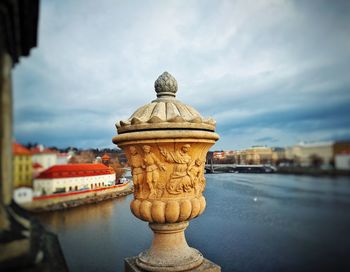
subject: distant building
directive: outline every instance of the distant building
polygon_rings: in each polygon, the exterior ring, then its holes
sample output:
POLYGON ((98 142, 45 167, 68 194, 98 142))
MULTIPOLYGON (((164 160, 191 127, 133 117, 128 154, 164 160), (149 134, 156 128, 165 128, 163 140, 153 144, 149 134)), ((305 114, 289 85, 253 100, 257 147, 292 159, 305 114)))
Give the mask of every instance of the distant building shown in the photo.
POLYGON ((213 154, 213 159, 224 159, 225 157, 225 152, 223 151, 214 151, 213 154))
POLYGON ((101 159, 102 163, 106 166, 109 166, 110 165, 110 161, 111 157, 107 154, 105 153, 102 157, 101 159))
POLYGON ((333 144, 334 155, 343 154, 350 154, 350 141, 338 141, 333 144))
POLYGON ((308 167, 312 166, 314 167, 329 166, 333 163, 334 159, 334 154, 333 150, 334 142, 325 142, 303 143, 303 142, 286 149, 286 158, 292 160, 296 164, 304 167, 308 167))
POLYGON ((272 147, 272 162, 275 166, 276 165, 281 162, 286 160, 286 152, 285 148, 278 147, 274 147, 273 149, 272 147))
POLYGON ((335 160, 335 168, 341 170, 350 170, 350 141, 338 141, 340 142, 336 142, 333 147, 335 160))
POLYGON ((34 195, 36 196, 47 195, 57 193, 62 193, 87 189, 93 189, 101 187, 110 186, 115 184, 115 174, 114 170, 102 164, 68 164, 66 165, 55 165, 42 172, 34 181, 34 195))
POLYGON ((240 163, 243 164, 251 164, 249 165, 256 164, 271 164, 272 162, 272 155, 273 153, 271 148, 270 147, 262 146, 252 146, 252 147, 248 149, 241 152, 240 155, 241 156, 240 163))
POLYGON ((37 177, 39 174, 45 170, 43 166, 39 163, 35 162, 33 163, 32 164, 32 175, 33 179, 37 177))
POLYGON ((345 170, 349 171, 350 169, 350 154, 339 154, 335 156, 335 168, 339 170, 345 170))
POLYGON ((44 169, 46 169, 52 166, 57 164, 57 152, 43 147, 42 145, 38 145, 38 146, 31 150, 32 158, 32 159, 34 163, 38 163, 42 165, 44 169))
POLYGON ((300 161, 301 155, 301 150, 300 146, 296 145, 292 146, 290 146, 285 148, 285 153, 286 159, 292 163, 292 164, 296 166, 299 165, 299 166, 301 165, 300 161))
POLYGON ((15 142, 14 144, 13 142, 13 171, 14 187, 28 186, 31 187, 32 185, 32 158, 31 154, 29 150, 23 146, 15 142))
POLYGON ((255 146, 244 150, 230 151, 220 151, 208 152, 206 164, 215 163, 244 165, 263 164, 271 164, 281 166, 294 166, 309 167, 329 169, 335 168, 338 169, 346 170, 350 168, 350 141, 340 141, 336 142, 331 141, 327 142, 319 142, 305 143, 303 142, 290 147, 283 148, 279 147, 255 146))
POLYGON ((68 153, 56 153, 57 159, 56 164, 67 164, 69 160, 70 156, 70 154, 68 153))
POLYGON ((99 156, 97 156, 94 161, 93 163, 102 163, 102 158, 99 156))

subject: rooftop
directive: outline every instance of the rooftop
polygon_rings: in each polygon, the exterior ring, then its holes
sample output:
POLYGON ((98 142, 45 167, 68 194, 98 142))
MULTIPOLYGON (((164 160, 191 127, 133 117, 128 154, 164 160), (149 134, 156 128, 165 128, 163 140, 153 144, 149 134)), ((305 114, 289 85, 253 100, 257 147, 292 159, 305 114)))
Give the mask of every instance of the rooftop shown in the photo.
POLYGON ((29 155, 27 156, 31 155, 31 152, 25 147, 18 143, 14 142, 12 145, 13 150, 13 154, 16 155, 29 155))
POLYGON ((41 154, 57 154, 57 152, 48 148, 40 149, 42 148, 36 147, 30 150, 30 151, 32 155, 41 154))
POLYGON ((115 174, 114 170, 102 164, 67 164, 63 165, 55 165, 42 172, 36 179, 43 179, 64 178, 74 177, 95 176, 100 175, 115 174))

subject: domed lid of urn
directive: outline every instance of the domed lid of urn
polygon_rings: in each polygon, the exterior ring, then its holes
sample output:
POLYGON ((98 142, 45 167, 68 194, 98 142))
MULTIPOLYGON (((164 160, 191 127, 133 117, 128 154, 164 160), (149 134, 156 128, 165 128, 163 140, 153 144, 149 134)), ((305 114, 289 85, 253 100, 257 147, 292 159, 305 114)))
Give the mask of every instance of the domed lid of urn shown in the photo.
POLYGON ((165 129, 169 128, 176 129, 190 129, 215 131, 215 119, 202 117, 200 113, 192 107, 183 103, 175 98, 178 86, 175 78, 167 72, 165 72, 159 76, 154 85, 157 97, 154 101, 141 107, 134 112, 128 120, 117 122, 116 126, 119 133, 138 131, 146 130, 165 129))

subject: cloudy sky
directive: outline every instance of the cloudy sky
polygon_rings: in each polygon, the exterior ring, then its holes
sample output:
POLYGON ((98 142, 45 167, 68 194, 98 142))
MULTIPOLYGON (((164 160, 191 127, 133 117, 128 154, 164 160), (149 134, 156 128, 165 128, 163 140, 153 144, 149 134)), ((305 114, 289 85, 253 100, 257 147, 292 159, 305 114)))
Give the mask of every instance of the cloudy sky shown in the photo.
POLYGON ((314 141, 350 139, 350 1, 285 1, 281 0, 203 1, 169 1, 65 0, 59 1, 41 0, 38 48, 33 49, 30 58, 23 58, 14 70, 15 136, 20 143, 37 142, 50 146, 102 147, 112 147, 111 139, 116 133, 114 125, 117 120, 126 119, 140 106, 155 99, 154 82, 163 71, 168 71, 177 79, 179 87, 177 98, 183 102, 192 105, 205 116, 213 116, 217 121, 217 130, 221 137, 214 149, 241 149, 253 145, 286 146, 302 141, 314 141))

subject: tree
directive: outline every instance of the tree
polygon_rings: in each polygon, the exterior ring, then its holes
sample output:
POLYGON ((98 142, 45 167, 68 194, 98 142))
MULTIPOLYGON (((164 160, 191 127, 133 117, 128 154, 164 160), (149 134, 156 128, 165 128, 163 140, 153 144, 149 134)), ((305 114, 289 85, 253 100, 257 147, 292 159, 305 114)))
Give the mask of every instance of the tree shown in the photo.
POLYGON ((77 158, 77 156, 73 156, 68 160, 68 164, 78 164, 79 162, 77 158))
POLYGON ((324 162, 324 161, 320 156, 316 154, 312 154, 310 157, 311 166, 315 168, 320 168, 324 162))
POLYGON ((109 166, 115 171, 116 179, 117 180, 122 177, 125 173, 125 169, 123 168, 122 167, 120 163, 116 161, 112 162, 111 162, 109 166))

